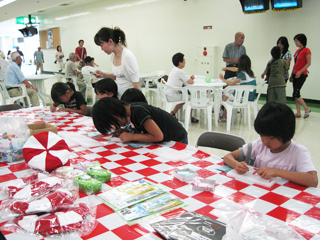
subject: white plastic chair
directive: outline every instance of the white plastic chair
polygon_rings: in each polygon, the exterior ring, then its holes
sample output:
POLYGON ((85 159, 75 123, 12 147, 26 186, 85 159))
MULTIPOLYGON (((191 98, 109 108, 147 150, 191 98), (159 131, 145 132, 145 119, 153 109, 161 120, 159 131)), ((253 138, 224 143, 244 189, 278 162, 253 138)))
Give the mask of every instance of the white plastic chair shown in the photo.
POLYGON ((234 94, 233 101, 223 101, 219 102, 226 108, 227 112, 227 131, 230 131, 231 127, 231 122, 234 108, 235 109, 245 109, 248 115, 248 122, 249 130, 251 130, 251 117, 250 106, 248 98, 250 92, 255 90, 257 86, 251 85, 237 85, 235 86, 229 86, 221 91, 220 90, 220 94, 219 99, 221 99, 224 92, 234 91, 234 94))
POLYGON ((255 100, 253 101, 249 101, 249 105, 253 108, 254 112, 254 117, 255 119, 258 113, 258 102, 261 95, 262 91, 263 88, 266 83, 266 81, 264 81, 262 82, 258 84, 257 84, 256 88, 256 92, 258 92, 258 94, 255 100))
POLYGON ((186 86, 187 90, 189 90, 191 96, 190 100, 187 101, 185 115, 185 127, 188 132, 188 127, 190 123, 190 119, 191 109, 204 109, 206 112, 205 117, 207 117, 208 131, 212 131, 212 116, 213 104, 214 104, 211 100, 211 89, 208 89, 208 87, 201 86, 195 86, 189 85, 191 86, 186 86))
POLYGON ((18 84, 14 85, 10 83, 4 82, 0 82, 0 91, 2 96, 2 100, 3 104, 12 104, 16 101, 20 99, 24 100, 23 99, 25 98, 27 100, 26 105, 29 107, 31 107, 31 105, 29 97, 27 94, 26 85, 24 84, 18 84), (10 96, 8 90, 6 89, 6 85, 8 85, 11 87, 20 87, 22 90, 22 94, 21 96, 13 97, 10 96))
POLYGON ((156 96, 158 101, 156 102, 160 102, 159 91, 156 84, 158 79, 164 75, 165 73, 165 71, 161 70, 157 71, 155 71, 151 73, 151 77, 146 78, 145 81, 145 93, 148 92, 149 96, 149 103, 151 104, 153 99, 155 99, 151 96, 154 94, 151 94, 152 92, 157 95, 156 96), (157 87, 151 87, 150 86, 150 85, 152 86, 152 85, 157 87))
MULTIPOLYGON (((188 95, 187 93, 187 89, 185 87, 179 88, 177 88, 171 87, 165 84, 166 83, 157 82, 157 89, 158 87, 161 103, 161 108, 163 108, 163 104, 167 105, 166 106, 166 111, 170 113, 173 107, 178 104, 183 103, 185 103, 188 95), (178 90, 182 92, 182 99, 184 100, 173 102, 169 102, 165 93, 165 89, 169 89, 167 88, 174 90, 178 90)), ((182 108, 179 109, 182 111, 182 108)))
POLYGON ((66 82, 68 81, 67 78, 70 79, 72 79, 72 83, 74 84, 76 91, 79 91, 79 88, 77 82, 77 76, 68 76, 56 73, 55 74, 56 78, 57 76, 58 82, 66 82))
POLYGON ((94 87, 92 85, 92 75, 90 74, 83 74, 83 78, 84 78, 86 84, 86 88, 85 97, 86 101, 88 101, 88 90, 91 90, 93 105, 95 102, 95 94, 94 87))

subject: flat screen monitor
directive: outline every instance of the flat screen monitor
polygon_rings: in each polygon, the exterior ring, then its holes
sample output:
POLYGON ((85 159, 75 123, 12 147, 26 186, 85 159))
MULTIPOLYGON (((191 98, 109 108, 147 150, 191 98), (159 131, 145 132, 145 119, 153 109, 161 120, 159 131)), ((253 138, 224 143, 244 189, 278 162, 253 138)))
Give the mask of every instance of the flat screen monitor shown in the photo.
POLYGON ((302 0, 271 0, 272 9, 275 10, 279 10, 292 9, 301 8, 302 6, 302 0))
POLYGON ((240 2, 242 6, 243 12, 246 13, 263 12, 269 9, 269 0, 240 0, 240 2))

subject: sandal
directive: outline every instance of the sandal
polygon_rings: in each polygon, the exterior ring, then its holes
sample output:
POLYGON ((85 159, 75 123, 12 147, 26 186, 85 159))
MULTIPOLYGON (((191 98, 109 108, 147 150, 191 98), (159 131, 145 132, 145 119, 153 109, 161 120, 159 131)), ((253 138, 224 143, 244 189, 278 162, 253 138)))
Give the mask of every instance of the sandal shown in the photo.
POLYGON ((304 118, 308 118, 311 112, 311 110, 307 111, 305 111, 304 118))
POLYGON ((191 123, 198 123, 199 121, 199 120, 193 117, 191 117, 191 123))
POLYGON ((170 113, 177 121, 177 118, 174 112, 171 111, 170 113))
POLYGON ((296 119, 297 118, 300 118, 301 116, 302 115, 295 114, 296 119))
POLYGON ((226 122, 226 118, 225 118, 221 116, 218 121, 219 122, 226 122))

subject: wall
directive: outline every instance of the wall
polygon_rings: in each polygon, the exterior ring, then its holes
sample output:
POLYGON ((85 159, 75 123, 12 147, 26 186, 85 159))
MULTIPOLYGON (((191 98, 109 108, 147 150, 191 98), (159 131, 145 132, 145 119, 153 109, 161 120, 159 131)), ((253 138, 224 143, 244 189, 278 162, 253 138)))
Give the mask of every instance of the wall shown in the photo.
MULTIPOLYGON (((260 76, 270 58, 270 51, 280 36, 287 36, 290 46, 289 50, 293 53, 298 49, 294 46, 293 37, 298 33, 305 33, 308 38, 308 46, 312 52, 312 65, 309 69, 310 75, 302 90, 302 97, 319 100, 319 81, 320 71, 317 67, 320 63, 318 56, 320 50, 317 46, 319 35, 318 28, 320 5, 318 0, 303 0, 303 8, 298 11, 276 13, 270 10, 262 14, 243 15, 239 0, 150 0, 146 1, 130 0, 122 1, 103 1, 70 10, 48 15, 41 19, 40 31, 51 28, 60 27, 61 45, 66 56, 77 47, 79 39, 84 39, 88 54, 94 57, 97 64, 103 69, 111 70, 110 59, 93 41, 93 37, 100 28, 105 26, 110 27, 119 26, 125 31, 129 50, 133 51, 138 61, 140 72, 151 72, 155 70, 165 70, 168 75, 172 68, 171 58, 173 54, 180 51, 184 53, 187 63, 185 69, 188 74, 196 74, 196 55, 198 46, 218 46, 220 57, 226 44, 234 41, 234 34, 238 31, 244 32, 246 37, 244 44, 252 61, 252 67, 259 82, 261 80, 260 76), (202 30, 205 25, 213 25, 212 30, 202 30), (62 20, 57 19, 65 16, 69 17, 62 20)), ((292 94, 292 86, 288 83, 287 96, 292 94)), ((219 64, 219 70, 224 64, 222 58, 219 64)), ((47 62, 54 62, 50 60, 46 59, 47 62)))

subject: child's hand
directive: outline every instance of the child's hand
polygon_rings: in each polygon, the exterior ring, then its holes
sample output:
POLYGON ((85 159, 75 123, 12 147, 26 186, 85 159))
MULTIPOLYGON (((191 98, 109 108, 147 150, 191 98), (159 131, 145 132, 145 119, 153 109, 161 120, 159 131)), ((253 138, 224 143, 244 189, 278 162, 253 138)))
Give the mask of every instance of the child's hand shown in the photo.
POLYGON ((223 76, 220 72, 219 77, 221 80, 224 80, 223 76))
POLYGON ((50 111, 53 112, 55 112, 57 107, 56 107, 52 104, 50 107, 50 111))
POLYGON ((94 75, 98 78, 104 78, 104 72, 101 71, 101 70, 97 70, 95 71, 96 75, 94 75))
POLYGON ((65 108, 62 108, 58 109, 58 112, 67 112, 67 109, 65 108))
POLYGON ((121 133, 119 137, 122 142, 128 142, 133 140, 133 136, 134 134, 126 132, 122 132, 124 133, 121 133))
POLYGON ((265 167, 261 167, 263 168, 260 168, 254 171, 253 174, 257 174, 261 176, 262 178, 267 179, 271 178, 272 177, 277 177, 277 172, 276 174, 277 169, 273 168, 265 167))
POLYGON ((264 78, 265 74, 266 73, 262 73, 261 76, 262 80, 264 78))
POLYGON ((236 170, 238 174, 243 174, 249 171, 249 169, 246 163, 244 162, 238 162, 235 168, 235 170, 236 170))

